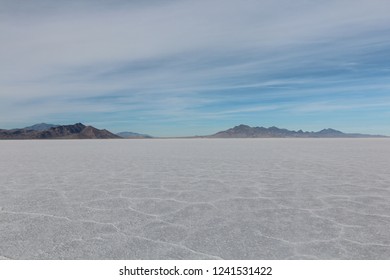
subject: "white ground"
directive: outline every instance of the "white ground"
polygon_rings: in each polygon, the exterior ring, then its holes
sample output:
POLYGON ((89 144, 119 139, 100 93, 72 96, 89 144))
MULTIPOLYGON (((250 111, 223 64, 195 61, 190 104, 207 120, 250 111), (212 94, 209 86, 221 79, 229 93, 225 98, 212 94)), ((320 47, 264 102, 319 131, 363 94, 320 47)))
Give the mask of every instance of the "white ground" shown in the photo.
POLYGON ((390 259, 390 139, 183 139, 153 140, 82 140, 0 141, 0 259, 214 259, 390 259))

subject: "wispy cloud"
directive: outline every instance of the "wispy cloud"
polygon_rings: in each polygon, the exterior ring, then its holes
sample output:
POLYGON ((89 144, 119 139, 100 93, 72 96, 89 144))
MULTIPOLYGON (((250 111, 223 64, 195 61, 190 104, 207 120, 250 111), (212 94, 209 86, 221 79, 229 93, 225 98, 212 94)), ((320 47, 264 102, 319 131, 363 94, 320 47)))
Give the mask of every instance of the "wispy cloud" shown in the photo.
POLYGON ((114 130, 140 130, 152 134, 175 135, 202 133, 219 126, 227 126, 241 122, 262 124, 265 117, 269 123, 290 125, 294 120, 304 128, 313 124, 331 126, 356 127, 361 118, 354 123, 354 116, 364 113, 367 117, 362 127, 369 122, 381 123, 387 130, 377 132, 390 134, 390 130, 373 104, 379 104, 383 110, 389 109, 390 59, 386 54, 390 48, 390 19, 388 15, 390 2, 386 0, 291 1, 239 0, 157 1, 50 1, 46 0, 30 1, 0 0, 0 62, 0 127, 16 127, 36 121, 57 120, 62 123, 85 120, 91 123, 104 123, 114 130), (335 112, 349 112, 349 118, 335 119, 335 112), (188 128, 196 127, 198 131, 191 132, 188 128))

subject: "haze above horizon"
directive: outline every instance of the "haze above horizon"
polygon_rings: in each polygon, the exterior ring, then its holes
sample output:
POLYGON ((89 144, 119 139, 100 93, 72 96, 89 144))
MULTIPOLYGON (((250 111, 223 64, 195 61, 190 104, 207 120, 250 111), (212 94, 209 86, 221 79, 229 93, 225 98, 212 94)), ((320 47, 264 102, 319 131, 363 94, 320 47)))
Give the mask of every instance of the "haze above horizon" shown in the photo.
POLYGON ((9 129, 43 122, 61 124, 83 122, 115 132, 128 131, 163 136, 207 135, 242 123, 252 126, 275 126, 295 130, 316 131, 329 127, 348 132, 390 135, 390 27, 390 2, 386 0, 335 0, 325 1, 203 0, 191 1, 165 0, 161 1, 89 0, 50 1, 46 0, 28 1, 0 0, 0 128, 9 129))

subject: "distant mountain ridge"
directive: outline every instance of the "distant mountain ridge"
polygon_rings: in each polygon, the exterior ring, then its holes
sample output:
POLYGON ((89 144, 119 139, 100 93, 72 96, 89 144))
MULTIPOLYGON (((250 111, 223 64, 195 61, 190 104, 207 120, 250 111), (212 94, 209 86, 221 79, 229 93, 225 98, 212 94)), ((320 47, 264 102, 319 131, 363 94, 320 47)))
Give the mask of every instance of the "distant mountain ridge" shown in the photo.
MULTIPOLYGON (((79 123, 71 125, 57 125, 42 123, 19 129, 0 129, 0 140, 3 139, 115 139, 119 138, 140 139, 155 138, 149 135, 130 132, 122 132, 115 134, 105 129, 99 129, 79 123)), ((372 138, 387 137, 389 136, 352 133, 346 133, 330 128, 325 129, 315 132, 304 131, 300 130, 296 131, 280 128, 273 126, 268 128, 264 127, 252 127, 242 124, 231 128, 211 135, 203 136, 178 137, 181 138, 372 138)))
POLYGON ((133 132, 120 132, 115 135, 117 135, 123 138, 133 138, 137 139, 140 138, 138 139, 147 138, 153 138, 152 136, 145 134, 141 134, 133 132))
POLYGON ((375 135, 352 133, 346 133, 330 128, 326 129, 316 132, 311 132, 299 130, 298 131, 283 129, 273 126, 268 128, 264 127, 251 127, 247 125, 242 124, 224 131, 221 131, 215 134, 207 136, 205 137, 212 138, 289 138, 287 137, 294 138, 353 138, 376 137, 387 137, 380 135, 375 135))
POLYGON ((122 138, 104 129, 101 130, 91 126, 86 126, 81 123, 77 123, 72 125, 66 125, 54 126, 44 130, 40 130, 37 128, 43 129, 42 124, 35 125, 30 127, 20 129, 2 130, 0 128, 0 139, 109 139, 122 138))

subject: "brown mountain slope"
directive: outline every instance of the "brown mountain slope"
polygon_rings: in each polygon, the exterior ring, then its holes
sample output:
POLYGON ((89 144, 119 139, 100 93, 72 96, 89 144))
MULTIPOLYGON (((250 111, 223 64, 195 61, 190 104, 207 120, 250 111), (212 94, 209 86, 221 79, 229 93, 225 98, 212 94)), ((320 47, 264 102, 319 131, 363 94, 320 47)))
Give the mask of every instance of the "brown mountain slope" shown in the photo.
POLYGON ((54 127, 46 130, 40 131, 24 129, 0 130, 0 139, 115 139, 120 137, 106 130, 100 130, 95 128, 91 126, 86 126, 81 123, 77 123, 73 125, 66 125, 54 127))

